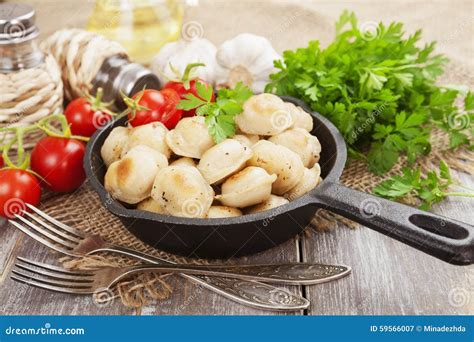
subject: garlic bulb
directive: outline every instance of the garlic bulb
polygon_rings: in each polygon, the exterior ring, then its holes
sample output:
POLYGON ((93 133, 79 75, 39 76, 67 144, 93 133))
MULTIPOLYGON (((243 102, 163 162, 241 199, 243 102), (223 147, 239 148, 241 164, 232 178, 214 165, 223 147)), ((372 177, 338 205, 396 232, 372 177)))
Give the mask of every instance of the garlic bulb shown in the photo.
POLYGON ((261 203, 251 207, 246 210, 246 213, 249 214, 269 210, 280 206, 289 203, 289 201, 285 198, 280 196, 272 195, 267 199, 267 200, 261 203))
POLYGON ((206 39, 201 38, 199 39, 194 39, 190 41, 184 40, 168 43, 161 48, 159 52, 154 58, 152 64, 152 70, 158 77, 163 85, 170 80, 180 78, 183 74, 188 64, 200 62, 206 65, 201 67, 193 69, 189 78, 199 78, 211 84, 214 84, 216 59, 216 46, 206 39))
POLYGON ((166 143, 165 138, 168 130, 162 123, 158 122, 153 122, 148 124, 135 127, 129 130, 129 138, 126 144, 123 149, 122 154, 123 155, 129 150, 134 147, 138 145, 145 145, 161 153, 169 158, 171 152, 169 148, 166 143))
POLYGON ((137 209, 161 214, 165 214, 164 210, 163 209, 159 203, 152 198, 150 197, 142 201, 137 204, 137 209))
POLYGON ((227 139, 222 142, 212 147, 204 153, 197 167, 205 179, 211 184, 217 183, 232 174, 242 169, 245 165, 246 161, 252 157, 253 153, 249 147, 242 145, 239 141, 232 139, 227 139))
POLYGON ((300 197, 315 188, 319 184, 321 171, 319 164, 316 164, 310 169, 305 168, 303 176, 297 184, 297 185, 290 190, 284 196, 291 201, 296 199, 300 197))
POLYGON ((135 204, 149 197, 153 182, 159 169, 168 166, 168 161, 166 156, 147 146, 139 145, 130 150, 123 158, 111 164, 106 172, 104 182, 105 189, 115 198, 126 203, 135 204))
POLYGON ((248 165, 256 166, 265 169, 268 173, 277 175, 277 180, 273 183, 272 190, 273 193, 279 195, 283 194, 295 186, 303 176, 304 170, 304 166, 299 156, 289 149, 283 146, 275 144, 269 141, 261 140, 252 147, 254 153, 253 157, 249 160, 248 165))
POLYGON ((285 131, 268 139, 271 142, 286 147, 299 155, 305 167, 310 168, 319 160, 321 150, 321 146, 317 137, 312 135, 302 128, 294 128, 285 131))
POLYGON ((211 186, 205 180, 196 168, 188 166, 169 166, 158 171, 153 186, 151 193, 152 198, 157 201, 166 214, 183 217, 205 218, 212 204, 214 197, 214 192, 211 186))
POLYGON ((215 143, 208 131, 207 125, 203 116, 195 116, 181 119, 173 130, 169 131, 166 136, 166 141, 169 147, 176 155, 193 158, 200 159, 203 153, 215 144, 215 143))
POLYGON ((211 207, 208 212, 207 217, 208 218, 216 218, 235 217, 240 216, 243 214, 242 213, 239 209, 231 207, 223 206, 211 206, 211 207))
POLYGON ((263 37, 248 33, 238 34, 235 38, 225 41, 218 49, 216 55, 216 64, 215 80, 217 85, 233 88, 239 81, 248 86, 255 93, 263 93, 266 84, 269 82, 269 76, 274 70, 274 61, 282 58, 274 49, 269 40, 263 37))
POLYGON ((217 195, 216 199, 226 206, 242 208, 260 203, 268 199, 271 194, 272 184, 278 176, 268 174, 263 168, 257 167, 248 167, 232 176, 223 183, 221 190, 221 195, 217 195))
POLYGON ((129 137, 129 128, 120 126, 114 128, 107 137, 104 142, 101 148, 101 155, 104 162, 107 167, 114 162, 120 159, 123 149, 127 142, 129 137))
POLYGON ((271 94, 261 94, 250 97, 243 105, 243 112, 235 117, 235 121, 240 131, 248 134, 265 135, 275 135, 282 132, 294 124, 293 117, 286 106, 282 99, 275 95, 271 94))

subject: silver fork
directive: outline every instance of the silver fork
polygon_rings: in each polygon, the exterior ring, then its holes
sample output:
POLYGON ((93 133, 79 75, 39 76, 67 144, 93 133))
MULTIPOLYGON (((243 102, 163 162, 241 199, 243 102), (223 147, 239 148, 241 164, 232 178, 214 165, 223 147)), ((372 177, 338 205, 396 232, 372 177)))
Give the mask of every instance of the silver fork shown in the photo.
MULTIPOLYGON (((18 215, 17 219, 24 223, 26 227, 10 219, 10 223, 37 241, 57 251, 67 255, 78 257, 93 254, 100 251, 114 252, 130 256, 150 263, 173 264, 172 262, 120 246, 113 245, 105 241, 98 235, 86 234, 55 219, 33 206, 26 205, 46 222, 25 211, 24 215, 39 224, 39 226, 18 215)), ((219 277, 198 277, 180 273, 180 276, 211 290, 239 303, 263 309, 294 310, 303 309, 309 305, 309 301, 300 297, 298 304, 287 302, 284 298, 290 296, 296 296, 287 291, 285 296, 275 297, 275 291, 284 291, 273 286, 252 281, 244 281, 219 277), (280 297, 281 301, 277 302, 280 297)), ((311 284, 319 283, 339 278, 350 273, 350 268, 345 266, 338 266, 315 264, 310 265, 294 264, 290 267, 286 263, 285 268, 286 273, 280 273, 279 277, 286 276, 286 281, 293 284, 304 283, 304 279, 308 280, 308 277, 301 277, 300 267, 311 267, 311 284), (296 265, 296 269, 292 267, 296 265)), ((267 276, 275 271, 275 265, 267 265, 261 276, 267 276)), ((283 271, 280 264, 279 272, 283 271)))

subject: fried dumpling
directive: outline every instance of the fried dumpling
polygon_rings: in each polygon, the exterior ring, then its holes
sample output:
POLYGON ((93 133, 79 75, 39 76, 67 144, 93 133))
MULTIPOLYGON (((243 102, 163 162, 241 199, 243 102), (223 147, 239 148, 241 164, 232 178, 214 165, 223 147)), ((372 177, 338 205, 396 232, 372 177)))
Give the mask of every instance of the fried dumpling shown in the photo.
POLYGON ((166 136, 166 141, 169 147, 176 155, 181 156, 199 159, 201 158, 202 154, 215 144, 208 131, 208 128, 205 122, 205 118, 201 116, 194 116, 181 119, 173 130, 169 131, 166 136))
POLYGON ((282 99, 275 95, 265 93, 250 97, 243 105, 243 112, 235 117, 235 121, 240 131, 249 134, 263 135, 265 136, 278 134, 293 125, 293 118, 282 99))
POLYGON ((145 145, 161 153, 169 158, 171 152, 165 140, 166 135, 168 130, 162 123, 158 122, 153 122, 148 124, 135 127, 130 129, 129 136, 127 143, 124 148, 122 155, 134 147, 138 145, 145 145))
POLYGON ((240 216, 243 214, 242 213, 239 209, 231 207, 223 206, 211 206, 208 212, 207 217, 208 218, 218 218, 235 217, 240 216))
POLYGON ((293 119, 293 123, 292 128, 301 128, 307 131, 307 132, 311 132, 313 128, 313 119, 311 115, 303 109, 300 107, 298 107, 291 103, 288 102, 284 104, 288 107, 287 108, 291 114, 293 119))
POLYGON ((281 195, 283 194, 295 186, 300 180, 304 172, 304 166, 299 155, 284 146, 278 145, 266 140, 261 140, 252 147, 254 153, 252 158, 248 162, 249 165, 260 167, 266 170, 269 174, 273 174, 277 175, 277 180, 273 183, 272 190, 273 194, 281 195))
POLYGON ((137 209, 161 214, 165 214, 164 210, 163 209, 159 203, 152 198, 150 197, 142 201, 137 204, 137 209))
POLYGON ((155 177, 160 169, 168 165, 168 160, 163 154, 144 145, 138 145, 130 150, 119 160, 110 165, 106 173, 104 183, 106 190, 110 193, 112 197, 129 204, 135 204, 149 197, 155 177))
POLYGON ((272 183, 276 180, 277 176, 268 174, 263 168, 257 167, 248 167, 227 179, 222 185, 221 190, 221 195, 217 195, 216 199, 226 206, 242 208, 260 203, 266 200, 271 195, 272 183))
POLYGON ((310 168, 319 160, 321 150, 321 146, 317 138, 301 128, 292 128, 270 138, 269 141, 286 147, 299 155, 305 167, 310 168))
POLYGON ((251 207, 246 210, 247 215, 248 214, 252 214, 258 212, 269 210, 280 206, 289 203, 289 201, 285 198, 280 196, 272 195, 267 199, 267 200, 261 203, 251 207))
POLYGON ((118 126, 113 129, 109 134, 105 140, 101 148, 101 155, 104 162, 107 167, 114 162, 120 159, 124 146, 126 145, 129 138, 129 129, 126 127, 118 126))
POLYGON ((196 163, 192 158, 187 157, 184 157, 177 159, 170 163, 170 166, 185 166, 196 167, 197 164, 196 163))
POLYGON ((211 184, 217 183, 232 174, 242 169, 247 161, 252 157, 253 153, 249 147, 245 146, 238 141, 233 139, 227 139, 212 147, 203 154, 199 162, 197 167, 205 179, 211 184))
POLYGON ((232 139, 239 141, 241 144, 250 148, 256 143, 259 141, 259 137, 258 135, 242 134, 237 134, 232 137, 232 139))
POLYGON ((297 184, 297 185, 290 190, 284 196, 291 201, 295 200, 313 189, 319 184, 321 171, 319 164, 316 163, 311 169, 305 168, 303 176, 297 184))
POLYGON ((175 165, 176 166, 169 166, 160 170, 156 176, 151 193, 152 198, 159 203, 165 213, 175 216, 198 218, 205 218, 212 204, 214 197, 214 192, 212 188, 206 181, 195 167, 175 165))

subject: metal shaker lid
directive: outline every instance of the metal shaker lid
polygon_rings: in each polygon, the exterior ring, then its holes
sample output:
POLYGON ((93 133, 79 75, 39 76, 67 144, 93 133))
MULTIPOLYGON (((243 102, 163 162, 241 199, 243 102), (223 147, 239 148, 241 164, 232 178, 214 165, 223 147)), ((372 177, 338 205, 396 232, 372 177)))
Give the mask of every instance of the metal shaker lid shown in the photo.
POLYGON ((19 43, 23 41, 30 40, 37 37, 40 32, 35 24, 36 17, 34 8, 28 4, 20 3, 0 3, 0 44, 4 44, 19 43))

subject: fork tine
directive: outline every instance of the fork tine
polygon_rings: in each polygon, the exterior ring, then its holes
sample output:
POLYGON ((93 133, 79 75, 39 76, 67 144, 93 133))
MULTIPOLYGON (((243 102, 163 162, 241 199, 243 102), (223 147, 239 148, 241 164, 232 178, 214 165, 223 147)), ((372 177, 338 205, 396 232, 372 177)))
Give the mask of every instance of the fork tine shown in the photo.
POLYGON ((55 242, 70 248, 73 248, 77 246, 77 243, 74 243, 70 241, 66 241, 66 240, 51 233, 47 230, 36 225, 32 222, 29 221, 23 217, 17 214, 14 215, 16 219, 21 221, 25 224, 30 228, 47 237, 55 242))
POLYGON ((30 285, 39 288, 52 291, 71 294, 88 294, 95 293, 91 290, 84 290, 68 288, 54 286, 46 284, 41 283, 29 278, 27 278, 17 275, 11 275, 10 278, 15 281, 30 285))
POLYGON ((34 212, 46 220, 64 230, 78 237, 79 238, 84 238, 85 236, 82 232, 59 221, 48 215, 36 207, 28 203, 25 203, 26 206, 34 212))
POLYGON ((41 268, 36 268, 32 267, 27 264, 20 262, 22 261, 16 261, 15 266, 26 271, 33 273, 41 274, 42 275, 60 280, 72 280, 85 283, 89 283, 93 281, 93 278, 90 278, 82 276, 74 276, 66 274, 62 274, 45 270, 41 268))
POLYGON ((74 281, 59 280, 54 278, 50 278, 37 273, 29 274, 17 269, 12 269, 12 273, 22 277, 31 279, 44 284, 63 287, 67 288, 80 289, 92 289, 92 284, 79 283, 74 281))
POLYGON ((45 228, 62 237, 68 240, 77 244, 81 241, 81 239, 75 236, 71 235, 71 233, 67 233, 63 231, 48 224, 34 215, 25 210, 23 210, 23 214, 36 222, 45 228))
POLYGON ((82 276, 84 277, 89 276, 93 276, 94 274, 93 272, 81 271, 73 271, 67 270, 63 268, 35 261, 19 256, 17 256, 17 260, 30 265, 52 271, 62 274, 76 276, 82 276))
POLYGON ((46 246, 59 252, 67 255, 74 256, 79 256, 81 255, 75 253, 72 251, 54 244, 49 241, 45 239, 41 236, 24 227, 18 223, 12 220, 9 220, 9 224, 10 223, 27 235, 46 246))

